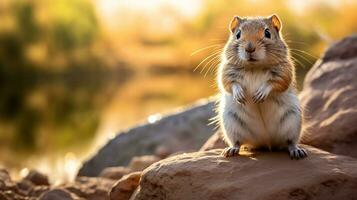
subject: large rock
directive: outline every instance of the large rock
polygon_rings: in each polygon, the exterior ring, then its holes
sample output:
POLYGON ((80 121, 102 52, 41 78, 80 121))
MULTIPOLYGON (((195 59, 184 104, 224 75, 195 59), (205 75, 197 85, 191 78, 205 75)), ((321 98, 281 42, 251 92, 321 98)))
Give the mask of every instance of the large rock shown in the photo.
POLYGON ((7 170, 3 169, 0 168, 0 181, 5 181, 3 182, 7 181, 11 181, 11 178, 7 170))
POLYGON ((347 60, 351 59, 356 58, 357 52, 357 44, 356 40, 357 34, 353 34, 353 35, 346 37, 339 41, 335 43, 326 51, 322 57, 322 61, 325 62, 335 61, 342 60, 347 60))
POLYGON ((100 149, 98 153, 85 163, 78 173, 79 176, 97 176, 105 167, 120 166, 126 166, 132 157, 142 155, 152 155, 162 147, 169 148, 170 154, 179 151, 187 151, 198 150, 202 145, 213 133, 214 125, 207 125, 209 121, 214 115, 214 103, 212 99, 207 101, 199 102, 191 107, 182 109, 173 114, 166 116, 155 122, 142 125, 118 134, 115 138, 109 141, 105 146, 100 149))
POLYGON ((336 43, 329 48, 321 59, 313 67, 308 73, 305 79, 303 90, 300 95, 306 118, 304 123, 305 131, 302 142, 334 153, 352 156, 357 158, 357 77, 357 35, 353 35, 342 40, 336 43))
POLYGON ((180 200, 184 199, 197 200, 221 200, 225 199, 248 200, 256 200, 263 199, 267 200, 294 199, 314 199, 319 200, 346 199, 357 199, 357 160, 353 158, 335 155, 312 147, 305 146, 310 156, 302 160, 291 160, 286 152, 259 152, 254 155, 245 154, 238 157, 225 158, 220 155, 221 149, 185 154, 167 158, 152 165, 143 172, 140 183, 139 189, 131 199, 138 200, 146 200, 150 199, 161 200, 180 200))

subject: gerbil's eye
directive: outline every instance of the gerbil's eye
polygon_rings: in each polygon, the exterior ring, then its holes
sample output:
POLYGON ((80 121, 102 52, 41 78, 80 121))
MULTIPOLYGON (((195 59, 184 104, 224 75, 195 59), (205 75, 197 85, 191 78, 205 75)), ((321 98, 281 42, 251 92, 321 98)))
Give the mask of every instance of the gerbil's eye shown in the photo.
POLYGON ((238 30, 236 36, 237 39, 240 39, 241 35, 241 30, 238 30))
POLYGON ((265 29, 264 33, 265 37, 270 39, 271 38, 271 34, 269 30, 270 29, 265 29))

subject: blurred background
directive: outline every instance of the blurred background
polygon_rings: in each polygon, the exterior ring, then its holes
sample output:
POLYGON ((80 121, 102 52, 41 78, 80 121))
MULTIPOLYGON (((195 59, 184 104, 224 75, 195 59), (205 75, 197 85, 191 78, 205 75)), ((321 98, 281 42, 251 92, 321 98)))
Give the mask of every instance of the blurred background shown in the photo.
POLYGON ((53 180, 62 181, 71 179, 83 160, 95 152, 102 145, 120 131, 141 122, 152 121, 160 117, 157 113, 167 112, 178 106, 189 104, 198 99, 211 96, 216 94, 215 74, 220 52, 228 35, 228 23, 234 15, 246 16, 278 14, 283 22, 283 35, 289 45, 297 67, 297 74, 300 89, 305 74, 328 45, 334 41, 357 31, 357 1, 323 0, 276 0, 272 1, 254 0, 144 0, 0 0, 0 166, 6 167, 15 175, 25 174, 29 169, 34 168, 50 175, 53 180))

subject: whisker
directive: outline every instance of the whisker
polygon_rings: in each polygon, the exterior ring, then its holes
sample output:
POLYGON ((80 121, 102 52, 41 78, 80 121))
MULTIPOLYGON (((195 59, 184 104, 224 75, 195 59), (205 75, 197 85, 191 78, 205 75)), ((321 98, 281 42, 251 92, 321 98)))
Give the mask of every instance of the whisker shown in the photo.
MULTIPOLYGON (((214 56, 207 62, 206 63, 203 68, 202 67, 201 74, 204 70, 205 68, 206 70, 206 66, 220 56, 220 54, 217 54, 214 56)), ((207 73, 209 69, 208 67, 208 69, 205 73, 204 77, 206 77, 207 73)))
POLYGON ((204 47, 194 51, 194 52, 189 55, 192 56, 198 53, 208 49, 211 48, 215 48, 213 47, 219 48, 225 44, 222 43, 218 43, 220 44, 215 44, 204 47))
POLYGON ((291 60, 292 58, 294 62, 304 68, 305 66, 301 61, 296 58, 292 56, 291 55, 291 60))
POLYGON ((222 37, 222 39, 218 38, 212 38, 208 40, 211 41, 227 41, 227 39, 223 39, 222 37))
MULTIPOLYGON (((281 53, 277 52, 273 52, 270 54, 273 58, 275 62, 276 60, 278 63, 283 62, 284 62, 286 61, 278 56, 283 56, 281 57, 286 56, 281 53)), ((297 64, 298 64, 303 67, 306 66, 303 63, 296 58, 292 56, 290 56, 291 59, 297 64)))
POLYGON ((309 64, 313 64, 314 63, 302 55, 299 54, 295 52, 290 52, 294 55, 297 56, 302 59, 309 63, 309 64))
POLYGON ((285 40, 285 42, 289 43, 288 44, 292 43, 293 44, 300 44, 306 46, 308 46, 308 44, 304 42, 298 41, 289 40, 285 40))
POLYGON ((280 63, 285 62, 287 62, 285 60, 280 57, 279 56, 279 55, 282 56, 284 55, 278 53, 276 56, 274 53, 270 53, 269 55, 273 58, 273 62, 274 61, 280 64, 280 63))
POLYGON ((317 57, 305 51, 299 49, 293 48, 291 48, 291 50, 300 52, 305 54, 306 55, 307 55, 315 59, 319 59, 317 57))
POLYGON ((205 66, 211 64, 212 64, 212 62, 216 59, 218 59, 221 55, 222 54, 217 54, 205 64, 205 66))
POLYGON ((207 71, 206 72, 205 77, 207 73, 207 72, 211 73, 213 72, 211 71, 216 72, 213 70, 218 69, 214 67, 217 66, 220 62, 220 60, 221 62, 220 57, 216 56, 218 57, 215 57, 215 59, 210 65, 207 71), (212 71, 210 70, 213 69, 212 71))
POLYGON ((222 49, 217 49, 219 50, 215 50, 212 54, 208 56, 199 63, 193 71, 195 72, 205 61, 211 58, 216 55, 221 53, 222 49))

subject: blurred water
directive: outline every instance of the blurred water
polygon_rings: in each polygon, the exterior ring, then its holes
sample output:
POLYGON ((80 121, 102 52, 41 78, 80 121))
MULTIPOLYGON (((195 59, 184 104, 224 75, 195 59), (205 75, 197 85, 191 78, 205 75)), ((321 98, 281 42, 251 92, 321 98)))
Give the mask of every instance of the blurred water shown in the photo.
POLYGON ((73 176, 80 164, 81 160, 87 157, 119 131, 130 127, 139 122, 146 121, 149 115, 168 110, 171 108, 193 102, 197 99, 213 95, 216 90, 214 86, 213 77, 205 77, 189 72, 151 73, 137 73, 122 71, 113 71, 97 73, 83 71, 74 75, 64 74, 48 75, 44 78, 39 75, 26 76, 19 81, 18 76, 13 80, 7 79, 0 86, 0 106, 1 112, 0 125, 0 163, 15 172, 33 167, 48 173, 56 172, 53 180, 66 180, 73 176))

